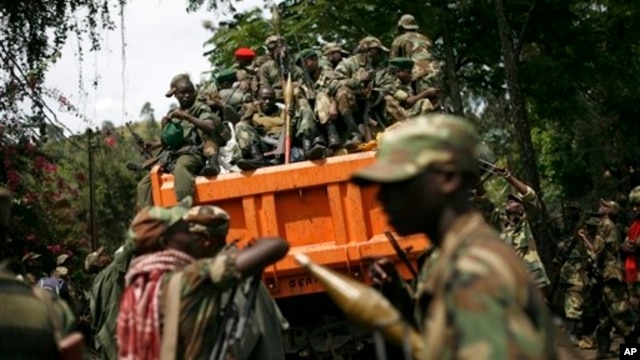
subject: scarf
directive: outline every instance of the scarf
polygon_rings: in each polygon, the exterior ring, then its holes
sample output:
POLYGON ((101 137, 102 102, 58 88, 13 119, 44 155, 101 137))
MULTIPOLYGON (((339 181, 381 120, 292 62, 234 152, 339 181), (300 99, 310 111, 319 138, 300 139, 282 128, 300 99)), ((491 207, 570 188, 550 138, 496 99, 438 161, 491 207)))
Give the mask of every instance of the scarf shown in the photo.
MULTIPOLYGON (((637 281, 637 263, 636 254, 626 254, 624 265, 625 271, 625 281, 630 284, 631 284, 637 281)), ((634 220, 630 226, 628 234, 628 238, 631 243, 635 243, 639 240, 640 236, 640 220, 634 220)))
POLYGON ((141 256, 133 260, 125 278, 126 286, 121 301, 117 324, 118 356, 119 360, 158 360, 160 357, 161 327, 158 304, 159 290, 164 275, 195 261, 192 257, 180 251, 171 249, 141 256))

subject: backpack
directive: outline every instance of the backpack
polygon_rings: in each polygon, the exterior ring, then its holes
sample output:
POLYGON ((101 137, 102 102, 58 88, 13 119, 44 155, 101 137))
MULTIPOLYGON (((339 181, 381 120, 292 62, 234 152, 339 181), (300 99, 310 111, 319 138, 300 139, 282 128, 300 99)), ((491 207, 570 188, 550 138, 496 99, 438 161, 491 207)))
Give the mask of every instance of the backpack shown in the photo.
POLYGON ((39 279, 36 285, 38 287, 48 291, 55 295, 59 297, 65 292, 67 291, 67 285, 65 281, 54 277, 43 278, 39 279))
POLYGON ((166 147, 170 149, 175 150, 179 149, 185 142, 183 129, 179 122, 169 121, 162 129, 161 134, 161 138, 162 144, 166 147))

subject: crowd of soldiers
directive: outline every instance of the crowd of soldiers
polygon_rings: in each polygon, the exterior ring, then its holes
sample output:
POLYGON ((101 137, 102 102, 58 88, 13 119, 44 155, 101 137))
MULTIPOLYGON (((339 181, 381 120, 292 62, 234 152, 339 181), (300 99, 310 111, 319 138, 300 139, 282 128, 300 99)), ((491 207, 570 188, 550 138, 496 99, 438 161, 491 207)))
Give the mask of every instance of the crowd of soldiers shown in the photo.
MULTIPOLYGON (((637 316, 640 287, 638 260, 640 233, 640 185, 628 195, 629 210, 610 200, 601 200, 599 208, 583 221, 576 221, 568 239, 559 243, 555 261, 561 270, 559 280, 551 281, 537 251, 534 227, 539 223, 541 205, 535 190, 505 169, 488 162, 473 125, 463 118, 436 112, 438 91, 432 86, 434 67, 428 54, 428 39, 419 34, 412 15, 402 16, 399 27, 404 32, 391 48, 393 72, 379 62, 387 49, 374 37, 363 38, 355 55, 342 59, 346 52, 335 43, 324 47, 327 64, 320 66, 316 51, 302 51, 288 71, 297 82, 294 107, 284 110, 276 105, 286 91, 279 60, 289 57, 282 37, 268 38, 269 58, 255 60, 249 49, 236 52, 238 62, 232 71, 220 72, 215 92, 197 91, 186 75, 174 78, 167 96, 175 96, 181 107, 163 119, 162 143, 153 145, 171 155, 164 164, 175 176, 178 205, 168 208, 151 205, 148 175, 140 184, 140 209, 131 224, 124 243, 111 258, 102 247, 85 258, 85 271, 92 276, 90 291, 84 291, 69 280, 68 255, 60 256, 53 272, 39 274, 38 254, 28 253, 19 272, 5 262, 0 270, 0 352, 9 359, 81 359, 82 337, 76 332, 84 329, 86 346, 99 359, 285 359, 282 335, 290 326, 260 279, 261 269, 282 259, 288 252, 287 240, 263 237, 242 250, 226 240, 231 219, 225 210, 212 205, 192 205, 193 176, 216 176, 220 171, 219 148, 235 134, 240 150, 235 165, 244 170, 268 165, 267 156, 282 131, 287 114, 292 117, 301 160, 331 155, 343 148, 354 149, 369 136, 370 130, 381 131, 375 163, 353 174, 352 181, 362 186, 379 184, 378 198, 394 229, 402 236, 425 234, 434 245, 419 258, 420 271, 410 284, 402 280, 388 258, 374 260, 368 275, 420 336, 409 359, 557 359, 556 332, 548 309, 557 287, 562 288, 566 331, 577 346, 584 348, 597 347, 599 359, 611 356, 611 336, 614 329, 629 344, 638 342, 637 316), (488 199, 483 186, 489 176, 498 176, 513 188, 504 204, 496 206, 488 199), (633 219, 627 228, 617 223, 623 211, 632 211, 633 219), (317 87, 307 87, 304 76, 311 75, 317 87), (381 99, 379 103, 367 94, 361 104, 358 97, 369 92, 381 99), (384 115, 379 118, 368 114, 379 107, 384 115), (391 72, 397 77, 390 83, 384 81, 391 72), (251 71, 254 62, 262 63, 257 72, 251 71)), ((5 235, 10 223, 11 193, 0 190, 0 224, 5 235)), ((372 319, 371 323, 383 330, 397 323, 372 319)))

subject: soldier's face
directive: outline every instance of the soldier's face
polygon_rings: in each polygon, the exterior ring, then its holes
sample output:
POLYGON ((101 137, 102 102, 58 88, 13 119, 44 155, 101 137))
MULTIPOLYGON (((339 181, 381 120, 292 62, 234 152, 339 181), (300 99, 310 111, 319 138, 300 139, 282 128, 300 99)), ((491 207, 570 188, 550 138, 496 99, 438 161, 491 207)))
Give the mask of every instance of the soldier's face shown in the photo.
POLYGON ((195 88, 193 84, 187 83, 181 83, 176 86, 175 98, 177 99, 182 109, 186 109, 190 107, 194 104, 196 97, 196 93, 195 88))
POLYGON ((406 83, 410 82, 412 78, 412 75, 410 70, 404 69, 398 69, 396 72, 396 76, 401 82, 406 83))
POLYGON ((305 59, 305 65, 310 72, 312 73, 316 71, 318 67, 318 60, 317 56, 312 56, 305 59))
POLYGON ((640 219, 640 204, 632 204, 631 206, 631 210, 633 215, 635 219, 640 219))
POLYGON ((270 92, 268 93, 260 94, 260 106, 262 111, 266 113, 272 113, 276 108, 275 94, 270 92))
POLYGON ((505 204, 505 210, 510 214, 521 214, 525 211, 524 210, 521 203, 512 199, 508 199, 505 204))
POLYGON ((339 51, 335 51, 331 53, 328 56, 329 61, 335 64, 339 63, 341 61, 343 57, 341 52, 339 51))

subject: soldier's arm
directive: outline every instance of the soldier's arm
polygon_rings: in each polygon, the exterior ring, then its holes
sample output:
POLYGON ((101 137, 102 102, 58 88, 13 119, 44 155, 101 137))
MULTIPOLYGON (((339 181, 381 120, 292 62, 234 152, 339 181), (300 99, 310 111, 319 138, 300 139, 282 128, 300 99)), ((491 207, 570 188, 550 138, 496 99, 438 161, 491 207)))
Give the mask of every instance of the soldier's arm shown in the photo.
POLYGON ((536 221, 539 214, 540 206, 539 198, 534 190, 528 185, 515 177, 509 172, 507 170, 507 174, 504 177, 510 184, 513 187, 518 191, 518 195, 521 200, 530 221, 536 221))
POLYGON ((351 89, 357 90, 361 88, 361 83, 360 79, 356 75, 356 71, 352 67, 351 62, 342 60, 338 65, 335 70, 335 81, 337 81, 337 87, 343 86, 347 87, 351 89))
POLYGON ((218 125, 221 124, 221 120, 216 114, 211 111, 209 107, 203 104, 204 105, 200 106, 194 114, 189 114, 188 120, 192 123, 199 129, 204 132, 209 133, 213 133, 218 125))

